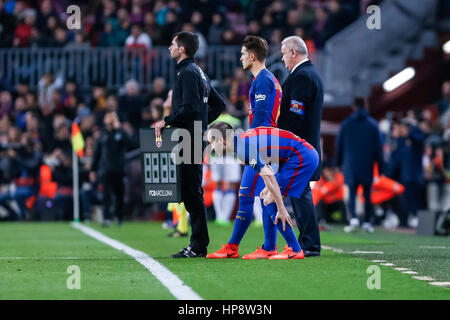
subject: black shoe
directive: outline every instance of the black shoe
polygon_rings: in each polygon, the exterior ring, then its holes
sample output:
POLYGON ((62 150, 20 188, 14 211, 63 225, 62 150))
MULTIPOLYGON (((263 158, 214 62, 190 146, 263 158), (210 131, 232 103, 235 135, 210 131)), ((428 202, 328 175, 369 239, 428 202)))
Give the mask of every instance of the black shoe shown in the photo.
POLYGON ((184 248, 177 253, 171 256, 173 258, 189 258, 206 257, 206 250, 202 251, 200 251, 196 250, 189 246, 185 248, 184 248))
POLYGON ((315 257, 320 256, 320 251, 313 251, 303 250, 305 258, 306 257, 315 257))
POLYGON ((174 238, 187 237, 188 235, 188 233, 182 233, 177 230, 174 231, 167 235, 169 236, 167 237, 174 238))

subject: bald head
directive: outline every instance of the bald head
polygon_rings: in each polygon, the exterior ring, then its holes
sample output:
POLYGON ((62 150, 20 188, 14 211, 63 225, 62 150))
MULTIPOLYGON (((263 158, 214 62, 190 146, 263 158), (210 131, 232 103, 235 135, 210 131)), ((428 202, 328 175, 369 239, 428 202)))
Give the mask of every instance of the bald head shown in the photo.
POLYGON ((306 44, 302 38, 298 36, 291 36, 284 39, 281 44, 282 61, 284 62, 287 69, 291 71, 297 64, 308 57, 308 50, 306 44))

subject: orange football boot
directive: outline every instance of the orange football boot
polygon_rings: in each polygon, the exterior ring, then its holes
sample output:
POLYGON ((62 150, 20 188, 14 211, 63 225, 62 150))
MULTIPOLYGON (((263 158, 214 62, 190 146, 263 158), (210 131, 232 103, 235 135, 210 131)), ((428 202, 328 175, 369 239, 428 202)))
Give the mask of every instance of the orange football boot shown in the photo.
POLYGON ((239 258, 238 245, 234 244, 227 243, 226 245, 222 245, 222 248, 215 252, 207 255, 207 258, 218 259, 235 258, 239 258))
POLYGON ((270 260, 291 259, 304 259, 304 255, 303 250, 302 250, 298 252, 294 252, 291 247, 288 247, 287 245, 284 247, 284 251, 278 254, 269 257, 270 260))
POLYGON ((268 259, 269 257, 277 254, 277 250, 276 249, 272 251, 267 251, 263 249, 261 248, 263 247, 257 247, 257 249, 255 252, 247 254, 242 257, 244 259, 268 259))

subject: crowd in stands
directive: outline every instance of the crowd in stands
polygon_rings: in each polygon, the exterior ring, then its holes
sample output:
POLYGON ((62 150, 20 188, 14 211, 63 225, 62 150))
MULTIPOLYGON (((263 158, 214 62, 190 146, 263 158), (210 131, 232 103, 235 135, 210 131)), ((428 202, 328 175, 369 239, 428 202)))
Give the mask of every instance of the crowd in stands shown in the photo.
POLYGON ((201 48, 207 45, 239 45, 246 34, 254 34, 267 38, 270 45, 279 45, 284 36, 298 34, 307 40, 310 47, 323 47, 324 42, 353 21, 359 16, 366 13, 368 5, 377 4, 382 0, 278 0, 274 1, 268 0, 167 0, 97 0, 93 1, 83 0, 74 1, 60 0, 34 0, 28 1, 14 0, 8 1, 0 0, 0 47, 78 47, 139 46, 147 48, 154 46, 168 46, 170 42, 170 35, 181 30, 194 31, 199 35, 201 44, 199 55, 203 53, 201 48), (73 4, 79 5, 81 9, 81 30, 70 30, 66 27, 67 7, 73 4))

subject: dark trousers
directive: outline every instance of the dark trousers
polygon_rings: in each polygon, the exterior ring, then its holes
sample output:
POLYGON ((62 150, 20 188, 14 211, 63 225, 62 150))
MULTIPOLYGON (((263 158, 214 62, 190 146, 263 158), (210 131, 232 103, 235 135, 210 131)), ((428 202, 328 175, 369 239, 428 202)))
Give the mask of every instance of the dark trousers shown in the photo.
POLYGON ((103 211, 104 219, 108 220, 112 220, 111 209, 112 199, 114 194, 115 202, 115 215, 119 221, 123 221, 123 208, 124 188, 124 184, 123 180, 124 174, 123 172, 108 172, 103 174, 101 180, 103 187, 103 211))
POLYGON ((403 197, 407 207, 408 213, 408 215, 417 216, 417 212, 420 206, 421 194, 421 185, 417 183, 411 182, 405 182, 407 183, 403 183, 405 187, 404 194, 403 192, 403 197))
POLYGON ((346 223, 347 221, 346 213, 346 209, 345 205, 343 201, 338 201, 328 204, 323 201, 319 201, 316 206, 316 210, 319 221, 324 220, 327 222, 331 222, 346 223))
MULTIPOLYGON (((372 216, 373 218, 374 210, 373 205, 371 199, 371 195, 372 183, 362 185, 363 189, 364 199, 364 209, 365 213, 364 218, 364 222, 371 222, 372 216)), ((352 218, 356 218, 355 205, 358 184, 352 184, 348 185, 349 189, 349 203, 348 208, 350 212, 352 218)))
POLYGON ((293 208, 296 218, 297 225, 300 232, 298 239, 300 245, 303 250, 307 251, 320 252, 321 248, 320 239, 320 235, 319 231, 317 218, 313 202, 311 189, 308 185, 305 189, 300 198, 290 197, 293 208))
POLYGON ((181 182, 181 190, 182 200, 184 203, 186 209, 189 213, 190 217, 192 231, 190 240, 191 242, 190 246, 199 251, 205 251, 209 243, 206 209, 204 202, 202 184, 203 168, 203 164, 180 164, 181 182))

